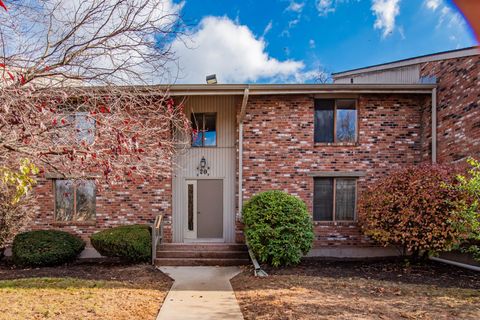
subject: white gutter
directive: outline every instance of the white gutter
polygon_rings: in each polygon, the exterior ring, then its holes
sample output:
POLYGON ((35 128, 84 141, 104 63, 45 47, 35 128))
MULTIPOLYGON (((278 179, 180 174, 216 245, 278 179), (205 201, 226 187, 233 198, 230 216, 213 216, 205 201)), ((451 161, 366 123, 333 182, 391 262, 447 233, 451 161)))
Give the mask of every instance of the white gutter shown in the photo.
POLYGON ((249 87, 245 88, 241 108, 238 119, 239 131, 239 140, 238 171, 238 216, 240 220, 242 219, 243 201, 243 121, 246 113, 246 109, 248 101, 249 93, 249 87))
MULTIPOLYGON (((420 89, 388 89, 384 90, 362 89, 355 90, 349 89, 321 90, 252 90, 249 95, 278 95, 311 94, 431 94, 431 88, 420 89)), ((200 95, 205 96, 240 95, 245 91, 244 90, 206 90, 170 91, 169 96, 196 96, 200 95)))
POLYGON ((242 219, 243 201, 243 122, 239 122, 239 143, 238 176, 238 216, 240 220, 242 219))
POLYGON ((432 91, 431 102, 431 131, 432 129, 431 136, 432 142, 431 151, 432 155, 431 156, 432 165, 433 164, 437 163, 437 89, 433 87, 432 91))

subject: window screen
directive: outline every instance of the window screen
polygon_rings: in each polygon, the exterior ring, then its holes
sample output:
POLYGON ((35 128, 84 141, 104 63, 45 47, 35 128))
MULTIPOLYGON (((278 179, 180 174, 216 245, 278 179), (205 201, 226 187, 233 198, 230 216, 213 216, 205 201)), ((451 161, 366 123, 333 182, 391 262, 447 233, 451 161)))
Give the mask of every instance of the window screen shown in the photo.
POLYGON ((350 178, 314 178, 314 190, 313 217, 315 221, 352 221, 355 219, 356 199, 356 179, 350 178))
POLYGON ((336 195, 335 200, 336 216, 336 220, 354 220, 355 213, 356 183, 355 179, 350 179, 336 178, 336 195))

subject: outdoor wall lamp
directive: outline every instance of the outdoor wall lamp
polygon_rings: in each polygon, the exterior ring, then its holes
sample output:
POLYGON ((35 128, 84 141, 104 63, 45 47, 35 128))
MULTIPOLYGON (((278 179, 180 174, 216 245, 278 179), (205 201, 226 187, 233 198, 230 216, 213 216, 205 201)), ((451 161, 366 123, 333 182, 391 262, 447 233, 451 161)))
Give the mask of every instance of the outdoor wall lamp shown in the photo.
POLYGON ((216 74, 211 74, 213 75, 208 75, 206 76, 206 80, 207 84, 217 84, 217 81, 216 74))
POLYGON ((205 158, 206 157, 202 157, 200 161, 200 163, 197 169, 200 172, 196 174, 198 175, 196 176, 201 175, 209 175, 208 171, 210 168, 211 167, 207 166, 207 162, 205 158))

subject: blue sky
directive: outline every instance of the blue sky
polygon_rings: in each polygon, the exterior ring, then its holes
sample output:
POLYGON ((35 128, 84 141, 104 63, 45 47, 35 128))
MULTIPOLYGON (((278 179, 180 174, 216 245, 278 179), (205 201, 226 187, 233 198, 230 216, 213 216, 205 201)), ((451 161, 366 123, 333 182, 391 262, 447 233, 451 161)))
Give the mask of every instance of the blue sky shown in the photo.
POLYGON ((188 37, 182 41, 175 41, 173 47, 177 53, 180 70, 177 83, 203 83, 206 74, 216 73, 221 83, 312 82, 319 70, 334 72, 436 52, 476 45, 475 38, 463 18, 448 0, 284 0, 276 1, 230 0, 219 1, 207 0, 186 0, 181 7, 181 14, 188 27, 188 37))

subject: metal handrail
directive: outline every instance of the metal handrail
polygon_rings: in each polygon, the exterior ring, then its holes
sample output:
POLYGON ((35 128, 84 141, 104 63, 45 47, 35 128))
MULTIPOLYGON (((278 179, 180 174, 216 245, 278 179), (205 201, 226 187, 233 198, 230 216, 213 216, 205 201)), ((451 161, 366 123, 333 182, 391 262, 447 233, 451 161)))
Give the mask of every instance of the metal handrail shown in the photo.
POLYGON ((157 249, 157 245, 162 242, 163 236, 163 214, 160 214, 155 217, 154 223, 152 225, 152 263, 154 266, 155 262, 157 249))

